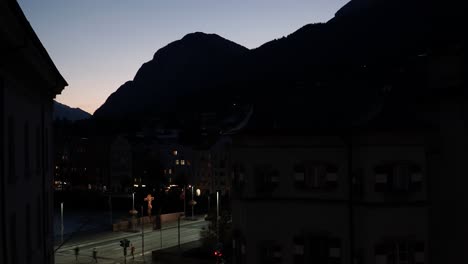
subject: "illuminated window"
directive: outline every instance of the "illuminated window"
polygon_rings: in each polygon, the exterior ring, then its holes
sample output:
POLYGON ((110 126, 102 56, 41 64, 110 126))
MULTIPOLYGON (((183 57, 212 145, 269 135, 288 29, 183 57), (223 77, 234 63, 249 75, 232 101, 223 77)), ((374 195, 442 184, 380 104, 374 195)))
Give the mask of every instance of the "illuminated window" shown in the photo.
POLYGON ((168 174, 172 174, 172 169, 169 169, 168 172, 168 174))
POLYGON ((179 160, 177 160, 179 159, 175 160, 175 164, 178 165, 179 165, 179 160))
POLYGON ((178 154, 177 150, 173 150, 172 153, 174 156, 177 156, 178 154))
POLYGON ((181 160, 180 163, 181 165, 185 165, 185 160, 181 160))

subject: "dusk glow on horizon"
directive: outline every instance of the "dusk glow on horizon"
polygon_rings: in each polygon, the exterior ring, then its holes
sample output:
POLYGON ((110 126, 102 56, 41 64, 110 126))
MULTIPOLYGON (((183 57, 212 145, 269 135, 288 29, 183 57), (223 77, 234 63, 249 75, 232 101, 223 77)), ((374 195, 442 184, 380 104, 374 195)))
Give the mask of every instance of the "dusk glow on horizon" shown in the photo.
POLYGON ((78 107, 92 114, 109 96, 128 80, 132 80, 142 64, 152 59, 155 52, 159 49, 189 33, 196 32, 214 33, 251 49, 271 40, 289 35, 306 24, 329 21, 340 7, 346 4, 349 0, 302 0, 290 1, 270 0, 248 1, 244 0, 230 1, 205 0, 201 1, 162 1, 142 0, 138 1, 110 0, 86 0, 74 1, 52 0, 18 0, 20 6, 57 67, 70 85, 56 100, 71 107, 78 107))

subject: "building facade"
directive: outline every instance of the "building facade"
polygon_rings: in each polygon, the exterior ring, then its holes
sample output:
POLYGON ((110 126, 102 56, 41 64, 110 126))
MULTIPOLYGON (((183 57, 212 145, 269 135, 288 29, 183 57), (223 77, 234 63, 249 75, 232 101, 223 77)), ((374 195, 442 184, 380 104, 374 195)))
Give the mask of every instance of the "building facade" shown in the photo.
POLYGON ((426 171, 427 165, 424 141, 410 133, 401 134, 373 133, 351 138, 319 135, 307 136, 295 136, 291 135, 252 137, 237 137, 233 146, 233 189, 234 257, 235 263, 425 263, 428 231, 428 215, 426 171))
POLYGON ((0 252, 0 262, 13 264, 42 263, 54 263, 53 244, 52 211, 53 188, 52 129, 52 112, 53 98, 62 91, 67 84, 56 68, 25 17, 16 1, 0 1, 0 131, 1 144, 0 161, 0 237, 1 241, 0 252))

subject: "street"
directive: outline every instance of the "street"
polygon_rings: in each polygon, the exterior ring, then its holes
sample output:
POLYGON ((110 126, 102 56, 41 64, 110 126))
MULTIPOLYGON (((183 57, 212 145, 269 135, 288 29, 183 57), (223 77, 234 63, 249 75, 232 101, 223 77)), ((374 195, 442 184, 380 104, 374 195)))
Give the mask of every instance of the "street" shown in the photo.
MULTIPOLYGON (((129 240, 135 248, 135 259, 133 260, 130 252, 130 248, 127 248, 127 263, 151 263, 151 252, 158 249, 177 246, 178 242, 178 232, 177 223, 171 223, 164 227, 163 225, 162 236, 162 247, 161 244, 161 231, 157 230, 153 231, 150 226, 146 226, 144 232, 144 254, 142 254, 142 239, 141 228, 139 233, 120 232, 97 234, 92 236, 89 240, 83 239, 79 241, 72 241, 61 248, 55 253, 55 263, 59 264, 72 263, 94 263, 92 256, 94 247, 96 247, 98 263, 124 263, 123 249, 120 245, 119 241, 125 238, 129 240), (80 249, 77 262, 75 256, 74 248, 78 245, 80 249)), ((183 244, 201 239, 201 232, 203 228, 207 228, 208 223, 202 219, 193 221, 187 220, 181 221, 180 232, 180 243, 183 244)))

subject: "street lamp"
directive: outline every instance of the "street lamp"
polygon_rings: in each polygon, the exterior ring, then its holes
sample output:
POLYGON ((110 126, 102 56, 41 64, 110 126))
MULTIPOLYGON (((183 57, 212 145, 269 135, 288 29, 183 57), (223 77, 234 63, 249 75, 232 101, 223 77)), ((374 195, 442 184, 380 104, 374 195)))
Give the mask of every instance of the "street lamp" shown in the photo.
POLYGON ((135 226, 136 220, 135 221, 136 214, 139 212, 135 210, 135 205, 134 200, 135 202, 134 196, 135 198, 135 192, 132 192, 132 209, 128 212, 130 213, 132 217, 131 222, 132 230, 135 231, 135 226))
POLYGON ((63 218, 64 204, 65 203, 61 202, 61 243, 63 243, 64 239, 63 240, 64 230, 64 222, 63 218))
POLYGON ((192 221, 194 218, 194 207, 195 203, 194 198, 194 187, 193 184, 191 188, 192 194, 192 221))
POLYGON ((217 223, 216 221, 217 230, 218 242, 219 240, 219 217, 220 219, 219 214, 219 191, 216 192, 217 204, 217 217, 216 219, 217 223))

